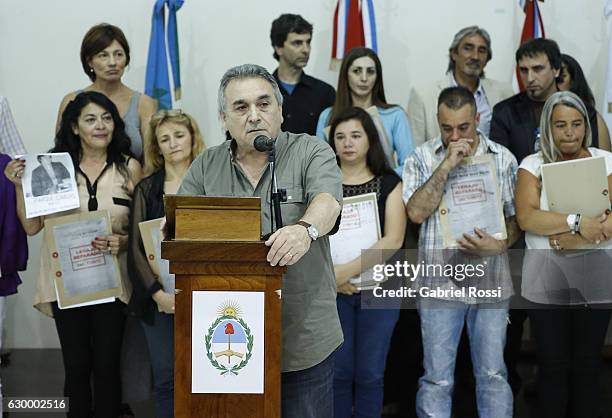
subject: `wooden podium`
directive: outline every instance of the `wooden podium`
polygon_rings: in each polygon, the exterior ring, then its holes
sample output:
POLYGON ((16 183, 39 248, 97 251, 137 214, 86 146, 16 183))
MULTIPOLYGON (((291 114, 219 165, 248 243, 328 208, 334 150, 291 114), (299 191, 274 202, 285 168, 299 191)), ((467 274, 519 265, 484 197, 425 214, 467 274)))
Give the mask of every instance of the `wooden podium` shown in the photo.
POLYGON ((261 240, 260 211, 260 198, 226 198, 168 195, 165 199, 167 223, 167 240, 162 242, 162 258, 169 260, 171 273, 176 274, 176 300, 174 345, 175 349, 174 404, 176 418, 206 417, 211 418, 241 418, 254 417, 269 418, 280 417, 281 335, 281 300, 276 291, 282 288, 282 275, 286 271, 286 267, 272 267, 266 260, 268 249, 261 240), (264 292, 264 394, 212 393, 192 393, 192 296, 195 291, 219 291, 264 292))

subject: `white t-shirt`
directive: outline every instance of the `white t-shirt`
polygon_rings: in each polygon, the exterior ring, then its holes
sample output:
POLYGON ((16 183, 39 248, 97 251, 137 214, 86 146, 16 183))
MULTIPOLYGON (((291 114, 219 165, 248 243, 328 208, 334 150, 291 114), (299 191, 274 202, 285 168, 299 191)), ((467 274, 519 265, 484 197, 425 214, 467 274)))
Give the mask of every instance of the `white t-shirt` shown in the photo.
MULTIPOLYGON (((529 172, 539 179, 541 178, 541 167, 544 163, 542 153, 540 152, 525 157, 519 166, 519 169, 523 169, 529 172)), ((549 244, 548 236, 537 235, 529 232, 525 232, 525 238, 527 249, 552 249, 549 244)), ((609 176, 612 172, 612 153, 596 148, 589 147, 588 150, 592 157, 604 157, 606 165, 606 174, 609 176)), ((549 210, 546 194, 541 192, 540 199, 540 210, 549 210)), ((608 240, 600 245, 600 248, 612 248, 612 240, 608 240)))
MULTIPOLYGON (((610 277, 612 265, 612 239, 600 244, 599 248, 608 250, 604 251, 588 251, 569 254, 552 251, 547 237, 526 232, 525 237, 527 248, 523 262, 522 287, 522 296, 528 300, 541 304, 566 305, 577 305, 605 303, 612 303, 612 281, 610 277)), ((526 157, 518 168, 526 170, 541 179, 542 153, 537 153, 526 157)), ((594 148, 588 148, 592 157, 605 157, 606 170, 608 177, 612 172, 612 153, 594 148)), ((540 209, 549 210, 546 194, 542 192, 540 198, 540 209)))

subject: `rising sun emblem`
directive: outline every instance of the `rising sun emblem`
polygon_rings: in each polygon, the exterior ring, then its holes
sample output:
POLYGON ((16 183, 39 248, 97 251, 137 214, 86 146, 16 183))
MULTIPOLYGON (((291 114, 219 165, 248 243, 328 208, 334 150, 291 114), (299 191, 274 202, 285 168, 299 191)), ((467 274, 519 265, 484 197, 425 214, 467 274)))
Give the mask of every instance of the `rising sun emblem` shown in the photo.
POLYGON ((241 316, 240 308, 236 302, 231 300, 225 302, 221 305, 219 307, 217 311, 218 316, 226 316, 230 317, 237 318, 241 316))
POLYGON ((234 301, 226 301, 221 304, 217 310, 218 317, 211 325, 205 337, 206 355, 211 364, 215 369, 219 370, 221 375, 235 375, 247 365, 252 355, 253 341, 254 339, 250 329, 245 321, 242 317, 242 313, 238 304, 234 301))

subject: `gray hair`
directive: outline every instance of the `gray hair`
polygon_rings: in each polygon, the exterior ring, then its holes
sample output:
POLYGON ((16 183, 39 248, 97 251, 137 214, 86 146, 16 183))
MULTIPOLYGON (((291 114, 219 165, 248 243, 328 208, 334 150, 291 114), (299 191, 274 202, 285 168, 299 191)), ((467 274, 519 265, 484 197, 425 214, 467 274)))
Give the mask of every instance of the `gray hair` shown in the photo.
MULTIPOLYGON (((449 62, 447 70, 447 73, 454 71, 455 63, 452 58, 452 52, 458 52, 458 47, 461 42, 465 37, 474 35, 476 34, 482 37, 485 41, 487 45, 488 53, 487 62, 491 60, 492 56, 491 41, 489 33, 483 28, 476 26, 470 26, 462 29, 456 33, 451 44, 449 48, 449 62)), ((484 75, 484 70, 481 76, 482 78, 484 75)))
POLYGON ((585 136, 581 147, 588 148, 592 142, 591 126, 589 120, 588 112, 582 100, 575 94, 569 91, 560 91, 551 95, 545 103, 542 112, 540 122, 540 141, 542 154, 544 163, 556 162, 561 155, 561 152, 555 143, 552 133, 552 114, 556 105, 562 105, 570 107, 578 111, 584 119, 585 123, 585 136))
POLYGON ((223 114, 225 111, 225 91, 228 84, 234 79, 257 78, 261 78, 267 81, 271 85, 276 99, 279 106, 282 106, 283 98, 275 78, 264 68, 255 64, 244 64, 242 65, 233 67, 225 72, 221 79, 218 94, 218 110, 219 114, 223 114))

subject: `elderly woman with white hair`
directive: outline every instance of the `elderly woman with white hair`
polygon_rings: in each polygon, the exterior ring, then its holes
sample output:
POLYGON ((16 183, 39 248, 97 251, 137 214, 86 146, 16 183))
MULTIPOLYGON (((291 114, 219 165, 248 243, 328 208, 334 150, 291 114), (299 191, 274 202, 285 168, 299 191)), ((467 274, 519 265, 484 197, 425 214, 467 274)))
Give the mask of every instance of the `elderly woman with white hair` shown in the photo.
POLYGON ((612 153, 591 147, 591 129, 587 110, 580 98, 573 93, 565 91, 553 94, 545 103, 540 121, 541 151, 526 157, 519 167, 515 206, 519 225, 524 231, 527 248, 523 265, 522 295, 532 303, 529 313, 535 338, 539 372, 537 385, 539 409, 538 417, 598 417, 600 403, 598 383, 602 348, 610 316, 610 310, 606 309, 612 301, 612 286, 610 280, 611 259, 607 250, 612 248, 612 218, 603 213, 598 218, 551 211, 542 183, 542 168, 544 164, 594 157, 604 157, 609 191, 612 184, 612 153), (567 251, 598 246, 600 251, 567 251))

